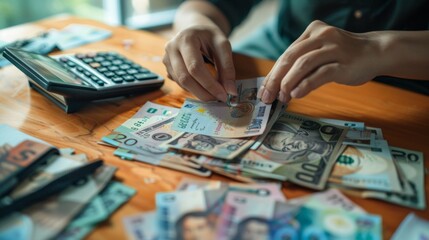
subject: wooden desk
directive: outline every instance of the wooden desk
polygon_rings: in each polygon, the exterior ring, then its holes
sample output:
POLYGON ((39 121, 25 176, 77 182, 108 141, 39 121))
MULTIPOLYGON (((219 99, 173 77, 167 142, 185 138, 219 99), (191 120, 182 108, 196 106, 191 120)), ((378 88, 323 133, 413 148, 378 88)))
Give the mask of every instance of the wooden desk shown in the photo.
MULTIPOLYGON (((73 147, 79 153, 86 153, 92 158, 101 157, 108 163, 118 167, 117 178, 138 190, 137 194, 108 220, 89 235, 89 239, 123 239, 125 235, 122 222, 124 216, 155 209, 154 198, 156 192, 173 190, 182 177, 195 177, 184 173, 136 162, 124 161, 114 156, 112 148, 97 144, 101 137, 109 133, 123 122, 129 118, 148 100, 171 106, 180 107, 184 98, 191 96, 169 79, 160 90, 134 97, 101 103, 91 104, 76 114, 67 114, 42 96, 28 87, 26 77, 14 67, 9 67, 0 70, 0 123, 6 123, 23 131, 60 147, 73 147), (145 178, 155 179, 155 183, 145 183, 145 178)), ((288 110, 317 117, 336 118, 365 122, 369 126, 380 127, 390 145, 416 150, 424 152, 426 159, 425 167, 429 167, 429 97, 417 94, 374 82, 370 82, 362 86, 351 87, 334 84, 327 85, 314 92, 304 99, 292 101, 288 110)), ((89 44, 66 52, 116 51, 152 70, 166 77, 166 71, 161 61, 166 40, 150 33, 106 26, 98 22, 70 17, 57 17, 38 22, 0 30, 0 39, 4 41, 29 37, 49 28, 62 28, 71 23, 89 24, 112 30, 114 35, 105 41, 89 44), (121 42, 125 39, 132 39, 135 43, 129 50, 124 49, 121 42)), ((429 220, 429 210, 419 211, 376 200, 349 197, 355 202, 372 214, 380 214, 383 218, 383 237, 389 238, 406 215, 412 211, 429 220)), ((274 62, 235 55, 237 79, 267 75, 274 62)), ((312 192, 294 184, 284 183, 284 192, 289 199, 312 192)), ((429 182, 426 174, 426 198, 429 198, 429 182)), ((214 174, 211 179, 229 180, 214 174)))

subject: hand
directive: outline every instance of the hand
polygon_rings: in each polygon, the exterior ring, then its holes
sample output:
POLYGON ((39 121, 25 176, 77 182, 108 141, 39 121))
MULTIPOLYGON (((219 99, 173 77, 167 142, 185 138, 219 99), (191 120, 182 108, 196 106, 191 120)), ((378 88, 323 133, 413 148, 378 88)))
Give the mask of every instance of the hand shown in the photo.
POLYGON ((227 38, 223 32, 215 27, 203 26, 193 26, 178 33, 172 40, 168 42, 165 48, 166 53, 162 61, 166 67, 170 78, 177 82, 183 88, 191 92, 197 97, 203 101, 218 100, 226 102, 227 94, 237 95, 234 81, 235 79, 235 70, 233 63, 231 46, 227 38), (217 71, 217 76, 213 76, 205 65, 203 55, 213 60, 217 71))
POLYGON ((348 85, 360 85, 374 78, 377 74, 377 63, 378 53, 376 41, 370 37, 372 34, 360 34, 348 32, 328 25, 320 21, 313 21, 304 32, 282 55, 277 61, 272 69, 264 81, 263 85, 259 91, 258 96, 264 103, 271 103, 277 98, 282 102, 287 102, 294 98, 300 98, 305 96, 313 90, 330 81, 348 85))

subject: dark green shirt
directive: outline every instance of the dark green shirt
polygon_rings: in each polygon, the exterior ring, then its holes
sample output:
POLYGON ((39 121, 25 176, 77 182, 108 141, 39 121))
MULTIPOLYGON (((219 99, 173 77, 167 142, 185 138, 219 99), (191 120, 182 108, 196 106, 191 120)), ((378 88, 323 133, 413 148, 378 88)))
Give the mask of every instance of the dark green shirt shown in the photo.
MULTIPOLYGON (((429 30, 429 0, 279 0, 279 6, 278 12, 273 14, 273 18, 263 27, 257 30, 241 43, 232 47, 235 51, 248 55, 276 60, 294 40, 298 38, 312 21, 319 20, 323 21, 330 25, 353 32, 365 32, 379 30, 429 30)), ((258 4, 261 0, 209 0, 224 13, 233 28, 239 25, 246 17, 254 6, 258 4)), ((379 76, 375 80, 429 95, 429 81, 420 81, 406 80, 383 76, 379 76)))
MULTIPOLYGON (((325 22, 330 25, 354 32, 365 32, 377 30, 429 30, 429 1, 423 0, 279 0, 279 8, 277 13, 273 13, 274 18, 262 29, 257 34, 251 35, 259 39, 249 39, 248 44, 253 42, 257 51, 258 45, 265 50, 257 52, 252 52, 252 46, 241 45, 241 48, 248 48, 249 54, 272 59, 277 59, 294 40, 299 37, 310 23, 315 20, 320 20, 325 22)), ((233 28, 240 24, 246 17, 252 8, 262 1, 254 0, 211 0, 225 15, 233 28)), ((243 52, 247 49, 241 49, 243 52)))

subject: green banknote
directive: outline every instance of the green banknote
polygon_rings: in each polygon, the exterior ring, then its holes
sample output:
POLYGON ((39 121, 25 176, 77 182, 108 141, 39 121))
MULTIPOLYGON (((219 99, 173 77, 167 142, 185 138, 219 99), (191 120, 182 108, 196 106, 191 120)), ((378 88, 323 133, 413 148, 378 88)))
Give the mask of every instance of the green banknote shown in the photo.
POLYGON ((105 189, 88 204, 85 208, 69 225, 56 239, 69 240, 82 239, 96 227, 96 225, 106 219, 123 204, 129 200, 136 192, 136 190, 121 183, 116 181, 112 181, 107 185, 105 189))
POLYGON ((58 235, 71 221, 75 215, 79 213, 91 200, 94 197, 105 187, 112 177, 116 169, 116 168, 105 165, 99 168, 92 177, 86 179, 82 179, 81 185, 71 186, 66 189, 57 195, 40 202, 38 202, 28 208, 24 209, 22 213, 30 217, 34 225, 34 229, 32 233, 32 239, 51 239, 58 235))
POLYGON ((243 171, 251 170, 255 173, 259 171, 260 175, 273 176, 277 176, 300 185, 315 189, 322 189, 324 188, 341 146, 342 141, 346 133, 347 128, 321 122, 314 119, 287 112, 281 115, 267 135, 262 144, 256 151, 250 151, 244 155, 241 161, 243 171))
POLYGON ((386 141, 382 140, 376 140, 376 147, 368 147, 348 146, 337 160, 334 167, 331 175, 329 181, 343 186, 348 187, 372 190, 401 193, 403 189, 400 183, 398 174, 388 146, 386 141))
POLYGON ((423 154, 420 152, 394 147, 390 147, 390 150, 394 161, 395 161, 398 172, 403 174, 405 178, 401 184, 403 187, 410 186, 411 190, 411 194, 404 192, 399 193, 397 192, 375 191, 371 190, 359 190, 346 188, 339 186, 344 192, 364 198, 373 198, 378 199, 400 205, 418 209, 426 209, 426 202, 424 180, 424 161, 423 154))
POLYGON ((249 149, 253 144, 255 142, 253 138, 243 138, 239 139, 229 138, 221 138, 208 136, 206 135, 190 133, 185 133, 181 135, 165 144, 167 147, 189 153, 205 155, 217 158, 228 159, 233 159, 249 149))

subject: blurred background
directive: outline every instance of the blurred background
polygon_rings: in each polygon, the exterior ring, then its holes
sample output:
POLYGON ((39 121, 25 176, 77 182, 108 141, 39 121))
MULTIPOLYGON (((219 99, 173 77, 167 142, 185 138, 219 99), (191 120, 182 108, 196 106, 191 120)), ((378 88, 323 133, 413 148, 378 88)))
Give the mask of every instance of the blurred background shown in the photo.
MULTIPOLYGON (((177 8, 183 0, 64 0, 0 0, 0 29, 23 23, 39 20, 51 16, 61 14, 69 14, 81 17, 93 19, 104 22, 111 25, 123 25, 133 29, 140 29, 153 31, 169 39, 173 34, 170 27, 174 17, 177 8)), ((249 33, 253 29, 266 21, 268 16, 271 16, 277 5, 277 0, 264 0, 257 8, 253 10, 246 22, 241 26, 235 30, 231 37, 232 42, 238 41, 249 33)))

